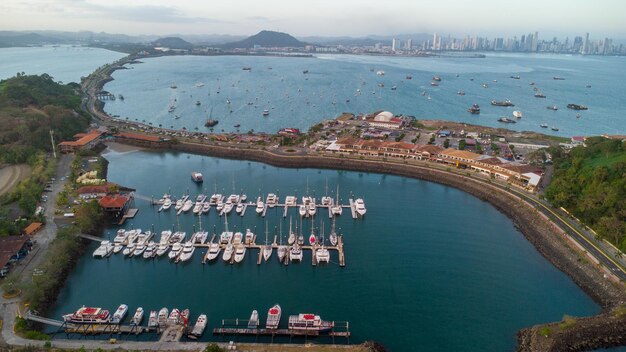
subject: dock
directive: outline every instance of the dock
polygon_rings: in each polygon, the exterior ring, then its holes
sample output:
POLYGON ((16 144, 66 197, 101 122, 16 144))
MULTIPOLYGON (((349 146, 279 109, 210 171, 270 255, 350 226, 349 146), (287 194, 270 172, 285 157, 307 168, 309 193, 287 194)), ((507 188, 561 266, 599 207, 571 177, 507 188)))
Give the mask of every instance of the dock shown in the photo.
POLYGON ((127 219, 131 219, 135 217, 138 212, 138 209, 136 208, 130 208, 132 209, 128 209, 124 215, 122 217, 119 223, 119 225, 122 225, 127 219))
POLYGON ((351 214, 353 219, 357 219, 357 216, 356 207, 352 198, 349 199, 351 214))
POLYGON ((230 336, 271 336, 273 341, 274 336, 279 336, 292 338, 295 337, 309 337, 328 336, 332 338, 334 343, 335 336, 345 338, 349 344, 349 338, 351 334, 349 330, 349 322, 337 322, 333 321, 333 328, 329 331, 320 332, 320 331, 313 329, 278 329, 256 328, 248 328, 248 320, 242 319, 223 319, 221 323, 221 327, 213 329, 213 335, 230 336))

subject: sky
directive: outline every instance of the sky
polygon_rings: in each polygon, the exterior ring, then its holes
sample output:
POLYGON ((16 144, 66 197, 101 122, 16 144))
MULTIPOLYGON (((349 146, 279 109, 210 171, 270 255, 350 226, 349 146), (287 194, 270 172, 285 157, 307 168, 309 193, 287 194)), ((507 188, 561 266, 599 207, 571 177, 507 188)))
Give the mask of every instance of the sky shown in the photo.
POLYGON ((545 38, 581 35, 589 31, 592 37, 626 38, 626 0, 433 0, 429 1, 419 0, 103 0, 0 0, 0 30, 52 30, 75 31, 85 30, 136 35, 193 34, 219 34, 250 35, 264 29, 286 32, 296 36, 353 36, 405 34, 434 32, 456 36, 472 35, 487 36, 510 36, 537 31, 545 38))

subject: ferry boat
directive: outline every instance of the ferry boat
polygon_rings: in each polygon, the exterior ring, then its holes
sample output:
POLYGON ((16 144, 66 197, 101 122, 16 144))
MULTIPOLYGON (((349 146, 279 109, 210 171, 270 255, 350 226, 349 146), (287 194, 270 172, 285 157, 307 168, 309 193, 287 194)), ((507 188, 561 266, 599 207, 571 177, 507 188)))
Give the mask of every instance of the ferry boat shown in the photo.
POLYGON ((176 244, 175 242, 168 254, 168 258, 171 260, 175 260, 181 253, 183 249, 183 245, 180 244, 182 243, 177 242, 176 244))
POLYGON ((236 249, 234 259, 236 263, 240 263, 244 259, 246 252, 246 248, 243 244, 239 244, 236 249))
POLYGON ((158 314, 157 323, 160 326, 165 326, 167 322, 167 319, 169 315, 169 310, 165 307, 163 307, 159 312, 158 314))
POLYGON ((291 330, 302 330, 323 332, 331 330, 334 326, 334 322, 323 321, 318 315, 310 314, 300 314, 298 315, 293 315, 289 316, 288 327, 291 330))
POLYGON ((478 104, 473 104, 472 107, 471 107, 466 110, 472 114, 480 114, 480 108, 478 104))
POLYGON ((192 242, 193 241, 187 241, 184 245, 182 251, 182 252, 179 258, 179 261, 184 262, 190 260, 195 250, 195 248, 192 242))
POLYGON ((135 313, 131 319, 130 325, 140 325, 143 319, 144 313, 144 311, 142 307, 138 307, 135 313))
POLYGON ((198 172, 192 172, 191 175, 191 179, 195 182, 199 183, 203 182, 203 177, 202 173, 198 172))
POLYGON ((355 200, 355 205, 356 211, 360 216, 364 216, 366 214, 366 210, 365 205, 363 199, 359 198, 355 200))
POLYGON ((247 325, 248 329, 254 329, 258 328, 259 324, 259 317, 258 312, 257 310, 253 310, 251 314, 250 318, 247 325))
POLYGON ((497 120, 497 121, 505 123, 516 123, 516 121, 508 118, 506 117, 502 117, 497 120))
POLYGON ((93 252, 93 257, 99 258, 103 258, 109 256, 112 252, 113 254, 114 246, 110 241, 104 240, 106 241, 102 241, 100 246, 93 252))
POLYGON ((569 104, 568 103, 567 108, 575 110, 588 110, 588 107, 587 107, 583 105, 573 104, 569 104))
POLYGON ((219 244, 217 243, 210 243, 208 252, 207 252, 206 256, 206 260, 211 261, 216 259, 221 251, 221 248, 219 244))
POLYGON ((157 327, 158 325, 158 318, 157 311, 152 310, 149 314, 148 327, 157 327))
POLYGON ((126 315, 128 310, 128 306, 125 304, 121 304, 113 315, 111 321, 111 323, 118 324, 120 324, 126 315))
POLYGON ((207 323, 207 317, 205 314, 201 314, 197 319, 191 331, 188 335, 188 337, 195 340, 201 337, 206 327, 207 323))
POLYGON ((492 100, 491 103, 491 105, 495 106, 510 107, 515 106, 510 100, 500 101, 492 100))
POLYGON ((268 314, 266 322, 266 329, 277 329, 279 326, 281 315, 281 307, 277 304, 276 303, 273 307, 268 310, 268 314))
POLYGON ((268 207, 273 208, 278 204, 278 197, 273 193, 269 193, 266 199, 266 203, 268 207))
POLYGON ((516 118, 522 118, 523 115, 521 111, 513 111, 513 116, 516 118))
POLYGON ((108 323, 111 317, 108 310, 105 310, 101 308, 93 307, 87 307, 83 306, 73 313, 69 314, 63 315, 63 320, 68 323, 79 324, 101 324, 108 323))
POLYGON ((225 246, 224 253, 223 252, 222 258, 224 261, 229 262, 232 258, 234 250, 234 248, 233 244, 229 243, 225 246))

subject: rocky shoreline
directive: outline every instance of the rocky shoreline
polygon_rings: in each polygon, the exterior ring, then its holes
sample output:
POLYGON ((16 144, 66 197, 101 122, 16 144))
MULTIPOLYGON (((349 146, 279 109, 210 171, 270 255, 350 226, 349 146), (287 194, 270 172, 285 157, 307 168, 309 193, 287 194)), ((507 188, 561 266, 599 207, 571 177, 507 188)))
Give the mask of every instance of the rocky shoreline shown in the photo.
POLYGON ((506 190, 487 181, 482 181, 453 172, 408 164, 351 159, 331 156, 278 154, 262 150, 181 142, 170 146, 172 150, 225 158, 256 161, 279 167, 296 168, 320 168, 391 174, 434 182, 459 189, 490 203, 510 218, 525 237, 552 264, 567 275, 602 307, 602 313, 593 317, 576 319, 577 324, 563 331, 559 331, 546 336, 542 334, 544 328, 558 325, 560 323, 549 323, 523 329, 518 332, 518 351, 581 351, 595 348, 621 345, 626 344, 626 314, 616 315, 616 310, 622 309, 626 303, 626 291, 622 285, 608 280, 600 268, 590 262, 582 251, 573 247, 560 230, 554 224, 544 217, 530 204, 506 190))

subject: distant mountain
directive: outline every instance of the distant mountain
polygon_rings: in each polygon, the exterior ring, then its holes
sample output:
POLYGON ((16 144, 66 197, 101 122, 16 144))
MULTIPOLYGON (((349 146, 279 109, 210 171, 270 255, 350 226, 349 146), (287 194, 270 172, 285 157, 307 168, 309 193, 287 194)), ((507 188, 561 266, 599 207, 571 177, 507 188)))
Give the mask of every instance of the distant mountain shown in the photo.
POLYGON ((50 44, 59 44, 65 42, 57 38, 49 37, 34 33, 3 32, 0 32, 0 47, 19 47, 35 45, 50 44))
POLYGON ((165 38, 160 38, 156 40, 152 43, 154 46, 165 47, 172 49, 188 49, 186 50, 193 49, 194 45, 178 37, 163 37, 165 38))
POLYGON ((220 46, 225 49, 244 48, 252 48, 256 45, 263 47, 303 47, 307 44, 298 40, 294 37, 286 33, 264 30, 255 35, 239 41, 224 44, 220 46))

